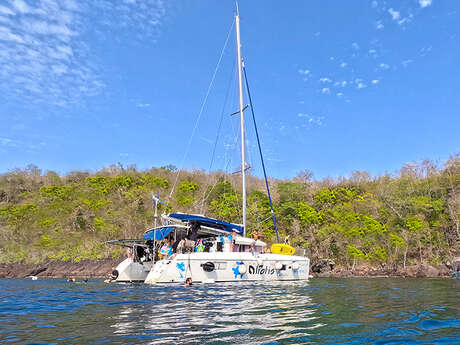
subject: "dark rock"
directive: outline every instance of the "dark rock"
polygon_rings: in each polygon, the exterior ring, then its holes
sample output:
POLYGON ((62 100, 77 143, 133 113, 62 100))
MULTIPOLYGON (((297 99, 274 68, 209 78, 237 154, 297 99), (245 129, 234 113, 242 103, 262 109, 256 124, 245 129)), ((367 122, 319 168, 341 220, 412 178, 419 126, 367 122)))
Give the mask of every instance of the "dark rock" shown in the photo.
POLYGON ((312 272, 317 273, 324 273, 333 271, 334 267, 335 267, 335 263, 333 260, 329 259, 319 259, 317 262, 312 265, 311 270, 312 272))
POLYGON ((47 270, 47 267, 41 267, 34 269, 27 275, 32 276, 36 276, 43 272, 47 270))
POLYGON ((416 277, 429 278, 440 277, 444 277, 449 275, 449 271, 447 267, 444 265, 435 265, 425 264, 425 263, 419 266, 418 267, 416 277))

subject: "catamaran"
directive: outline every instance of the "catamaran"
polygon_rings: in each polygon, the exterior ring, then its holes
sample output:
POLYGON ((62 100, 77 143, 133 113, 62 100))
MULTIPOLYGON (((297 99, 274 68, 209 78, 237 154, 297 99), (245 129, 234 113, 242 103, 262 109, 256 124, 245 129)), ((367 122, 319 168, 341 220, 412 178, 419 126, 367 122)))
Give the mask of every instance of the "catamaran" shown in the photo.
POLYGON ((201 215, 177 213, 162 216, 163 225, 146 231, 143 240, 148 241, 153 241, 152 250, 154 254, 154 263, 145 280, 146 284, 184 282, 189 278, 194 282, 210 283, 215 282, 297 280, 307 280, 309 276, 309 258, 301 255, 294 255, 294 248, 286 244, 280 244, 278 232, 264 163, 245 69, 241 52, 239 11, 237 3, 235 19, 237 55, 239 102, 241 153, 242 199, 242 224, 234 224, 201 215), (264 242, 256 238, 246 238, 246 221, 245 132, 244 104, 243 90, 243 73, 245 78, 246 89, 254 121, 256 135, 258 143, 272 216, 278 243, 271 246, 270 251, 264 242), (161 258, 157 256, 159 246, 158 241, 164 241, 168 236, 175 253, 164 253, 161 258))

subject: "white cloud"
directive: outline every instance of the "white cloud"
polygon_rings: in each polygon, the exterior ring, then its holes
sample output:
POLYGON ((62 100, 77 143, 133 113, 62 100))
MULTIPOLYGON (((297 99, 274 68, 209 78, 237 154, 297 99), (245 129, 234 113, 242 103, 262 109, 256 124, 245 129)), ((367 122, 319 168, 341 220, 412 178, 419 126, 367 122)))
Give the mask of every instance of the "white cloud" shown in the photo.
POLYGON ((353 42, 352 44, 352 48, 356 50, 359 50, 360 48, 361 47, 357 44, 359 43, 353 42))
POLYGON ((329 78, 327 77, 323 77, 319 79, 321 81, 319 82, 326 83, 330 83, 333 81, 329 78))
POLYGON ((389 69, 390 66, 388 64, 382 63, 378 66, 382 69, 385 70, 389 69))
POLYGON ((393 20, 398 20, 400 17, 400 12, 397 11, 392 8, 391 7, 388 11, 388 12, 391 16, 393 20))
POLYGON ((330 94, 330 89, 328 88, 322 88, 321 91, 323 94, 330 94))
POLYGON ((0 102, 20 102, 31 107, 35 104, 45 104, 53 106, 61 106, 84 103, 87 98, 100 94, 105 87, 104 77, 101 72, 103 68, 99 59, 95 54, 97 47, 92 47, 85 37, 90 34, 106 40, 113 39, 112 34, 120 41, 129 28, 140 28, 138 38, 145 41, 159 34, 159 28, 166 13, 166 3, 162 0, 147 0, 140 2, 133 2, 128 5, 108 0, 48 0, 36 1, 10 0, 0 6, 0 66, 0 102))
MULTIPOLYGON (((300 118, 305 118, 307 123, 307 125, 315 125, 319 126, 323 125, 324 116, 314 116, 304 113, 299 113, 296 115, 300 118)), ((304 125, 300 127, 308 127, 304 125)))
POLYGON ((18 10, 19 12, 24 13, 30 12, 30 9, 28 5, 22 0, 14 0, 13 3, 14 8, 18 10))
POLYGON ((3 6, 0 5, 0 13, 2 14, 9 15, 13 15, 14 17, 15 13, 16 12, 13 12, 10 8, 3 6))
POLYGON ((137 106, 135 107, 143 108, 150 107, 150 104, 148 103, 139 103, 135 105, 137 106))
POLYGON ((336 94, 338 97, 342 97, 345 95, 341 92, 340 92, 336 94))
POLYGON ((9 138, 4 137, 0 137, 0 146, 7 147, 19 147, 23 144, 20 141, 11 139, 9 138))
POLYGON ((340 65, 341 68, 345 68, 348 64, 346 62, 342 62, 340 65))
POLYGON ((60 65, 53 65, 52 68, 53 72, 58 75, 60 75, 66 73, 68 70, 67 66, 63 64, 58 64, 60 65))
POLYGON ((298 72, 299 74, 303 75, 307 76, 305 75, 310 75, 311 71, 310 73, 310 70, 306 69, 299 69, 298 72))
POLYGON ((127 157, 130 155, 127 153, 120 153, 120 155, 119 153, 120 157, 127 157))
POLYGON ((432 0, 419 0, 419 5, 423 8, 430 6, 432 4, 432 0))
POLYGON ((379 83, 379 80, 375 79, 371 81, 373 85, 374 84, 375 85, 379 83))
POLYGON ((0 40, 3 41, 8 41, 20 43, 24 43, 24 40, 18 35, 11 32, 10 29, 4 27, 0 27, 0 40))
POLYGON ((406 67, 414 61, 410 59, 406 60, 401 63, 404 67, 406 67))
POLYGON ((341 85, 342 87, 346 87, 347 85, 347 81, 342 81, 341 85))
POLYGON ((383 29, 384 27, 384 26, 381 21, 380 21, 376 23, 376 29, 379 30, 383 29))
POLYGON ((357 82, 357 87, 358 89, 362 89, 367 87, 367 85, 361 82, 359 82, 358 84, 357 82))

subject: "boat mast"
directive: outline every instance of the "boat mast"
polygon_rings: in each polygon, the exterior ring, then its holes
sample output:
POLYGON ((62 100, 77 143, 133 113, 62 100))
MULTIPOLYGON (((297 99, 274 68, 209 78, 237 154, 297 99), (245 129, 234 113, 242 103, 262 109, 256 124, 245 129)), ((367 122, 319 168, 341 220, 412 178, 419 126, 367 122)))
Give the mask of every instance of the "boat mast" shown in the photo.
POLYGON ((236 17, 235 15, 237 50, 238 67, 239 87, 239 108, 240 116, 241 138, 241 162, 242 184, 242 199, 243 221, 243 227, 244 231, 243 236, 247 235, 246 234, 246 187, 245 170, 246 166, 245 159, 245 136, 244 113, 243 95, 242 72, 242 65, 243 63, 241 55, 240 29, 239 20, 239 15, 238 2, 236 2, 236 17))

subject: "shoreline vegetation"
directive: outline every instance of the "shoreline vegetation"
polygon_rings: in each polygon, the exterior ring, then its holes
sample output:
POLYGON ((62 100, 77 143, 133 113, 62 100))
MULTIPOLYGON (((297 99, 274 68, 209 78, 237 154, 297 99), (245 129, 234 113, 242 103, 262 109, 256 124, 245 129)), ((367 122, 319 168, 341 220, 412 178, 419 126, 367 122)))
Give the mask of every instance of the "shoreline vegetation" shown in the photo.
MULTIPOLYGON (((31 275, 42 277, 63 277, 70 276, 105 277, 112 267, 123 259, 124 251, 119 247, 104 245, 105 241, 123 238, 141 238, 142 233, 154 225, 154 213, 151 196, 155 191, 169 206, 160 205, 159 213, 178 212, 205 214, 209 216, 236 223, 241 219, 241 200, 239 176, 220 171, 209 173, 199 170, 178 172, 174 165, 140 171, 134 166, 125 167, 119 164, 104 168, 97 172, 75 171, 62 176, 50 170, 44 172, 34 165, 0 174, 0 277, 25 277, 31 275)), ((460 153, 439 166, 428 160, 404 165, 398 173, 372 177, 367 172, 355 171, 348 177, 313 180, 310 171, 302 171, 295 178, 287 180, 273 179, 269 181, 273 196, 281 241, 288 240, 291 245, 303 251, 311 258, 313 274, 319 276, 426 276, 431 277, 448 276, 454 258, 460 256, 460 153)), ((263 179, 248 175, 248 232, 257 231, 268 245, 275 242, 275 236, 263 179)))
MULTIPOLYGON (((0 264, 0 278, 26 278, 35 276, 41 279, 61 278, 92 279, 104 279, 109 277, 110 273, 113 269, 120 261, 120 259, 99 259, 95 260, 85 260, 78 262, 47 261, 39 264, 13 263, 6 263, 0 264)), ((451 278, 451 269, 444 265, 434 265, 424 264, 420 265, 407 266, 406 269, 387 269, 381 268, 363 267, 353 270, 341 267, 336 268, 318 273, 311 272, 313 277, 334 277, 341 278, 364 277, 373 277, 378 278, 382 277, 413 278, 451 278)))

